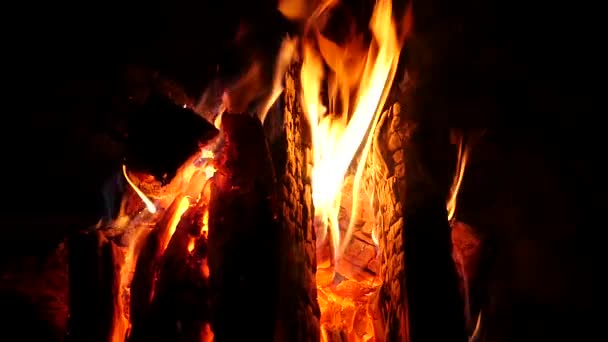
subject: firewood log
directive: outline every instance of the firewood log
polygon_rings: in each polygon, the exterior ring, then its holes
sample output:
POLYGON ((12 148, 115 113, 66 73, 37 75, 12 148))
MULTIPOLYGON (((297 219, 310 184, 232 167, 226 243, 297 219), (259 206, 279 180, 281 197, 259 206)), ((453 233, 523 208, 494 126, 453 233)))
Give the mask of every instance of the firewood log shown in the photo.
POLYGON ((132 328, 129 341, 137 341, 141 340, 142 336, 146 336, 145 330, 149 323, 149 312, 154 294, 158 271, 160 266, 163 249, 163 243, 167 237, 169 226, 169 221, 178 208, 181 197, 178 196, 171 205, 165 212, 153 231, 149 233, 144 242, 141 251, 137 260, 131 286, 130 317, 132 328))
POLYGON ((112 248, 117 248, 114 244, 106 238, 101 231, 96 230, 77 233, 67 239, 68 253, 69 283, 69 306, 68 341, 93 341, 106 342, 110 340, 112 332, 114 305, 114 293, 118 290, 117 277, 112 248))
POLYGON ((217 169, 211 185, 211 199, 209 205, 209 262, 211 301, 211 324, 216 341, 242 341, 254 338, 260 341, 269 341, 273 339, 278 301, 278 291, 279 227, 273 207, 274 177, 268 149, 261 124, 257 119, 244 115, 224 114, 222 121, 223 147, 216 155, 217 169))
POLYGON ((196 152, 200 144, 206 143, 219 133, 214 126, 190 109, 175 103, 162 95, 152 94, 147 99, 143 106, 131 114, 127 123, 125 160, 129 170, 143 172, 153 175, 159 180, 171 180, 177 169, 190 157, 196 152))
MULTIPOLYGON (((150 303, 144 317, 133 330, 130 341, 198 341, 208 319, 207 301, 208 297, 208 285, 201 268, 201 258, 206 255, 195 252, 191 254, 188 250, 188 245, 194 231, 200 231, 200 224, 203 213, 201 207, 193 206, 184 213, 173 235, 157 265, 158 273, 150 303)), ((197 249, 201 249, 200 242, 197 249)))

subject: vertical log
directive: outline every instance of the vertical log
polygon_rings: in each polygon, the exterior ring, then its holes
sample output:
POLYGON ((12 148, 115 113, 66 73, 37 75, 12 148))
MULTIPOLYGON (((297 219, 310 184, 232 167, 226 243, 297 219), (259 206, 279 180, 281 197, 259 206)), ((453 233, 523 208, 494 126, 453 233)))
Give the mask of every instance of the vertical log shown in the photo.
POLYGON ((280 291, 281 301, 276 339, 280 341, 318 341, 320 310, 317 300, 316 281, 316 239, 313 223, 314 211, 312 201, 311 178, 311 139, 309 133, 309 127, 298 100, 300 64, 296 62, 288 70, 285 80, 285 89, 277 110, 269 113, 265 122, 265 128, 270 139, 270 146, 279 190, 277 195, 278 219, 281 224, 280 244, 281 248, 281 287, 280 291))
POLYGON ((262 341, 273 341, 278 303, 278 264, 279 228, 273 205, 275 181, 269 154, 262 127, 258 119, 245 115, 224 114, 222 121, 223 146, 216 156, 217 170, 211 184, 211 197, 209 205, 209 260, 212 328, 216 341, 244 341, 253 338, 262 341))
POLYGON ((386 341, 405 341, 407 337, 407 328, 405 293, 405 260, 403 236, 403 222, 404 190, 402 185, 405 181, 405 168, 404 147, 411 129, 401 116, 401 107, 399 103, 395 103, 383 114, 382 123, 378 136, 374 143, 368 162, 371 169, 380 170, 373 180, 376 184, 376 220, 378 227, 378 240, 381 253, 381 265, 380 274, 383 284, 380 291, 379 306, 383 310, 384 326, 384 336, 379 337, 386 341))

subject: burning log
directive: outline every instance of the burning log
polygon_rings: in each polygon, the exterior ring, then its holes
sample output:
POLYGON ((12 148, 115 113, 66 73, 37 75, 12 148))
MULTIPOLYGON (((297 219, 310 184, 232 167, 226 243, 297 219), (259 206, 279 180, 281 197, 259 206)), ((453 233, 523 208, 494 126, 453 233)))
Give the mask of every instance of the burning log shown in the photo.
MULTIPOLYGON (((382 114, 381 123, 378 137, 373 143, 373 151, 368 162, 378 172, 373 176, 376 183, 377 200, 376 217, 379 245, 381 252, 381 266, 380 273, 383 284, 377 296, 377 302, 374 309, 382 313, 383 322, 375 322, 376 338, 387 341, 407 340, 407 309, 405 287, 405 260, 403 228, 403 215, 402 211, 405 201, 405 196, 402 185, 405 180, 405 161, 403 148, 409 137, 412 127, 402 119, 401 107, 399 103, 394 103, 389 109, 382 114)), ((379 316, 379 312, 374 315, 379 316)))
POLYGON ((389 341, 403 340, 414 341, 442 340, 461 341, 466 339, 462 298, 458 291, 458 279, 452 258, 451 233, 445 206, 445 199, 436 166, 420 157, 430 152, 437 157, 437 146, 429 146, 428 141, 440 141, 436 139, 424 140, 420 122, 409 121, 399 102, 395 102, 383 115, 381 126, 369 162, 369 167, 376 170, 375 179, 377 190, 376 217, 381 255, 381 276, 383 284, 378 297, 378 305, 384 317, 384 340, 389 341))
POLYGON ((221 128, 225 143, 216 155, 216 172, 211 184, 211 198, 209 204, 209 237, 208 258, 209 262, 212 328, 216 341, 247 341, 252 336, 261 341, 273 340, 277 315, 278 297, 279 223, 273 206, 275 181, 269 152, 261 124, 257 119, 244 115, 224 114, 221 128))
MULTIPOLYGON (((165 248, 162 237, 164 233, 162 229, 157 230, 149 236, 147 251, 141 255, 132 289, 133 296, 132 307, 132 319, 133 327, 129 341, 198 341, 209 319, 207 306, 208 294, 208 285, 202 269, 202 261, 206 255, 206 237, 201 236, 197 239, 198 245, 193 249, 188 248, 191 240, 200 236, 200 225, 205 207, 197 205, 192 206, 180 215, 184 205, 189 200, 179 197, 172 209, 167 212, 171 217, 180 217, 179 222, 165 248)), ((158 225, 171 230, 172 224, 158 225)))
POLYGON ((199 149, 200 145, 205 144, 218 134, 217 129, 212 125, 190 109, 179 105, 159 94, 150 94, 142 107, 130 116, 128 124, 126 142, 126 154, 125 158, 128 169, 133 171, 144 172, 155 176, 157 180, 171 180, 179 167, 199 149))
POLYGON ((309 127, 297 97, 300 88, 299 67, 298 63, 294 63, 288 70, 285 80, 285 88, 279 110, 271 111, 264 122, 270 144, 279 190, 277 195, 278 219, 281 225, 280 232, 281 278, 279 320, 277 327, 277 341, 319 341, 319 327, 320 309, 317 300, 316 275, 316 238, 313 224, 314 212, 312 201, 311 176, 312 150, 309 127))

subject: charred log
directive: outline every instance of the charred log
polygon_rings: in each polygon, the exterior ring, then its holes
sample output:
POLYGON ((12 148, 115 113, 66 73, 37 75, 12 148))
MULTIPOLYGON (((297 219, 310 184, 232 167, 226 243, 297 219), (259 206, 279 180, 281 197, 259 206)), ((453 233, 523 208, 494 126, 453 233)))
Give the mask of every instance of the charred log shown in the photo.
POLYGON ((110 340, 113 329, 114 305, 117 277, 115 270, 113 251, 116 246, 99 231, 95 230, 76 234, 68 238, 69 297, 70 309, 69 307, 68 341, 94 341, 105 342, 110 340))
POLYGON ((218 134, 217 129, 203 118, 191 110, 175 103, 171 100, 157 93, 153 93, 147 97, 147 101, 130 115, 126 135, 126 152, 125 159, 129 170, 144 172, 153 175, 159 180, 169 180, 173 178, 177 169, 190 157, 196 152, 200 145, 206 143, 218 134))
POLYGON ((258 341, 273 341, 278 302, 279 223, 273 205, 275 181, 269 152, 261 124, 257 119, 244 115, 224 114, 222 121, 224 144, 216 156, 217 170, 211 184, 211 198, 209 204, 209 245, 208 252, 211 298, 210 303, 211 325, 216 341, 243 341, 255 336, 258 341))

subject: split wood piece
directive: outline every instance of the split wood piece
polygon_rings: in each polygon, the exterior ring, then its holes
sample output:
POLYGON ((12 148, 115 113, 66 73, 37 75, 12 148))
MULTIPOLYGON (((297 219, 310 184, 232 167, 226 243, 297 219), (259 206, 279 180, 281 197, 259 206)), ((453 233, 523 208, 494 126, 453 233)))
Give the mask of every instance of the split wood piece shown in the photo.
POLYGON ((211 184, 211 199, 209 205, 209 264, 211 295, 211 326, 217 342, 250 340, 254 335, 256 340, 265 341, 273 340, 275 325, 277 319, 279 267, 279 226, 273 206, 274 189, 275 183, 270 156, 261 124, 257 119, 246 115, 224 114, 222 120, 223 145, 216 155, 216 171, 211 184))
POLYGON ((156 225, 153 231, 149 233, 142 244, 142 249, 137 260, 133 277, 131 284, 130 317, 132 329, 129 337, 129 341, 140 341, 142 337, 147 335, 145 331, 148 324, 150 307, 153 299, 159 271, 161 263, 164 244, 170 237, 169 235, 170 221, 178 209, 182 198, 181 196, 177 196, 169 208, 164 212, 162 217, 156 225))
POLYGON ((196 249, 191 254, 188 250, 189 241, 199 234, 204 211, 202 206, 192 206, 183 214, 179 223, 159 262, 157 279, 155 283, 150 305, 143 323, 133 329, 131 341, 199 341, 203 332, 205 325, 209 320, 207 304, 208 296, 208 284, 203 275, 202 260, 205 256, 206 246, 205 238, 201 238, 196 249))
POLYGON ((126 136, 126 151, 125 160, 129 170, 147 173, 154 176, 159 180, 168 181, 172 179, 177 169, 189 158, 196 153, 200 146, 214 138, 219 132, 215 127, 189 108, 185 108, 164 96, 154 92, 147 99, 143 106, 129 115, 126 136))
POLYGON ((105 342, 110 341, 112 336, 116 293, 119 288, 118 284, 119 278, 115 265, 113 249, 118 248, 99 231, 95 230, 77 233, 67 239, 69 279, 69 319, 67 340, 72 341, 92 341, 105 342))

